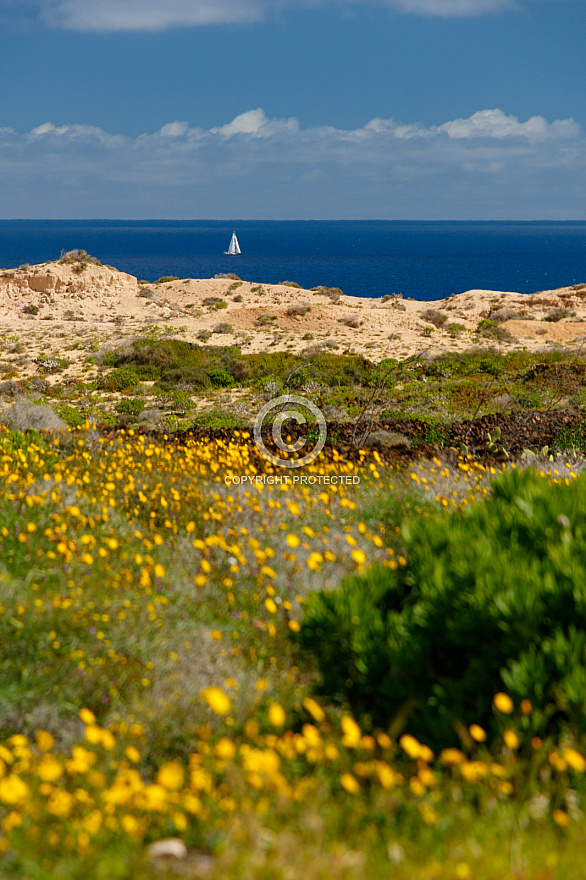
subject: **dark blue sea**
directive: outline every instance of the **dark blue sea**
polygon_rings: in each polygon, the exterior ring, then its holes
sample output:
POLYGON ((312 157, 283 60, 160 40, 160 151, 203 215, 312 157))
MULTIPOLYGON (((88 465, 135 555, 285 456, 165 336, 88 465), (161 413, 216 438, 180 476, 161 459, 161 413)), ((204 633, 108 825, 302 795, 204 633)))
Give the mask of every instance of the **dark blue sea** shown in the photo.
POLYGON ((586 222, 409 222, 385 221, 214 221, 0 220, 0 268, 57 259, 63 249, 82 248, 105 263, 149 281, 171 275, 182 278, 210 277, 221 272, 234 272, 245 280, 266 283, 293 281, 307 288, 323 285, 341 288, 344 294, 371 297, 395 293, 418 300, 433 300, 474 288, 529 292, 586 282, 586 222), (237 234, 243 254, 237 257, 225 256, 233 229, 237 234))

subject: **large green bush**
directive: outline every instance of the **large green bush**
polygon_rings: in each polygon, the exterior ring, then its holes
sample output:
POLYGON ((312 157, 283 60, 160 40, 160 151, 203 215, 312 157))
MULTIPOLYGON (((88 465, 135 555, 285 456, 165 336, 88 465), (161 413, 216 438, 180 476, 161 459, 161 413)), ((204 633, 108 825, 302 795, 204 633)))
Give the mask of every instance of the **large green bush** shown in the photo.
POLYGON ((113 370, 109 373, 98 378, 95 383, 95 387, 99 390, 111 392, 121 392, 126 391, 138 386, 140 383, 140 378, 135 370, 124 367, 120 367, 113 370))
POLYGON ((118 368, 107 376, 99 378, 100 387, 110 387, 119 371, 132 372, 143 381, 155 379, 163 390, 168 390, 179 384, 187 384, 199 390, 214 387, 229 387, 235 384, 254 385, 270 377, 286 382, 294 373, 298 381, 293 383, 294 387, 300 387, 304 381, 314 378, 329 386, 365 384, 378 372, 372 363, 359 355, 345 356, 329 353, 319 353, 308 359, 288 352, 265 352, 244 356, 236 346, 202 346, 176 339, 158 339, 142 338, 133 341, 132 348, 107 353, 103 365, 118 368))
POLYGON ((505 689, 516 702, 529 698, 534 709, 526 722, 540 736, 568 725, 578 732, 586 732, 586 478, 581 477, 568 484, 552 485, 535 473, 510 471, 494 483, 491 497, 462 513, 405 519, 402 530, 408 564, 395 570, 380 566, 348 579, 337 590, 311 595, 299 639, 315 656, 322 676, 320 691, 349 704, 367 725, 406 727, 433 747, 457 742, 456 730, 475 722, 490 728, 494 723, 492 703, 494 694, 505 689))

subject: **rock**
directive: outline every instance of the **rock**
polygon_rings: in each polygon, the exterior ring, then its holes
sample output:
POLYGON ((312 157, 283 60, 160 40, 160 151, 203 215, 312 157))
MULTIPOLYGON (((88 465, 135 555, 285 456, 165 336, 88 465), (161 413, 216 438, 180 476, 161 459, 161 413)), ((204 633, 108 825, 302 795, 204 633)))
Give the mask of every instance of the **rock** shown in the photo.
POLYGON ((538 459, 538 455, 534 451, 530 449, 524 449, 521 455, 521 460, 528 462, 534 462, 538 459))
POLYGON ((170 860, 182 860, 186 858, 188 854, 187 847, 183 841, 177 838, 167 838, 155 842, 148 847, 147 854, 149 860, 169 859, 170 860))
POLYGON ((410 447, 411 443, 408 437, 400 433, 383 430, 378 430, 369 434, 363 444, 366 449, 377 448, 382 449, 405 445, 410 447))
POLYGON ((340 407, 333 404, 324 407, 322 411, 324 416, 328 422, 343 421, 347 416, 346 411, 340 407))
POLYGON ((149 846, 147 850, 147 857, 153 868, 163 871, 165 876, 171 874, 191 880, 204 880, 211 875, 214 865, 214 858, 207 853, 195 850, 189 850, 183 841, 177 838, 170 838, 157 841, 149 846))
POLYGON ((203 880, 211 874, 215 864, 214 858, 210 855, 203 853, 194 851, 189 853, 187 862, 185 875, 194 880, 203 880))
POLYGON ((507 393, 503 393, 494 397, 491 402, 494 406, 499 407, 504 409, 513 405, 516 399, 511 395, 507 393))

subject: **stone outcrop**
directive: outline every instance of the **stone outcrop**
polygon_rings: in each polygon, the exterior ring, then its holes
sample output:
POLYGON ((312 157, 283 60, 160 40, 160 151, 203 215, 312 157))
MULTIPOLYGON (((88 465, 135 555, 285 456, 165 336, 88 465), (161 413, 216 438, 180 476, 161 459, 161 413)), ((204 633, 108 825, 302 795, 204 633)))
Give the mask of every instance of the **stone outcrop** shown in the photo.
POLYGON ((27 306, 36 306, 40 308, 48 303, 59 304, 68 299, 101 298, 121 294, 136 294, 138 289, 137 280, 134 276, 103 266, 92 264, 54 262, 23 269, 6 270, 0 274, 0 307, 9 311, 20 311, 27 306))

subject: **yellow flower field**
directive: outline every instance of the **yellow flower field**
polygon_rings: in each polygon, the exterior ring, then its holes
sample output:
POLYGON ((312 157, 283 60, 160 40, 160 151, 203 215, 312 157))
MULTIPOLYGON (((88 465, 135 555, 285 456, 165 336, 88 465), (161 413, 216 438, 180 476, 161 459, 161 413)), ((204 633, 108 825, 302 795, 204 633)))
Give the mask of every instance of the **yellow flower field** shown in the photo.
MULTIPOLYGON (((331 453, 302 471, 309 478, 339 474, 360 476, 360 484, 255 482, 256 476, 273 476, 244 433, 232 441, 170 443, 122 432, 111 440, 85 428, 61 440, 7 432, 0 435, 0 827, 0 877, 139 878, 162 875, 148 848, 155 840, 178 838, 188 851, 167 865, 182 876, 222 878, 407 878, 551 879, 578 877, 585 826, 581 807, 586 765, 583 742, 526 739, 522 723, 533 711, 528 699, 517 705, 504 691, 493 696, 500 735, 492 742, 478 723, 463 732, 462 747, 435 752, 406 731, 364 730, 347 710, 313 694, 314 671, 294 638, 302 627, 305 597, 377 562, 392 570, 407 565, 399 532, 377 520, 377 498, 392 491, 409 500, 411 515, 426 516, 429 507, 462 509, 488 494, 494 472, 468 459, 451 468, 437 459, 399 471, 384 466, 375 452, 352 464, 331 453), (254 478, 236 484, 234 475, 254 478)), ((577 472, 559 464, 551 479, 570 482, 577 472)))

